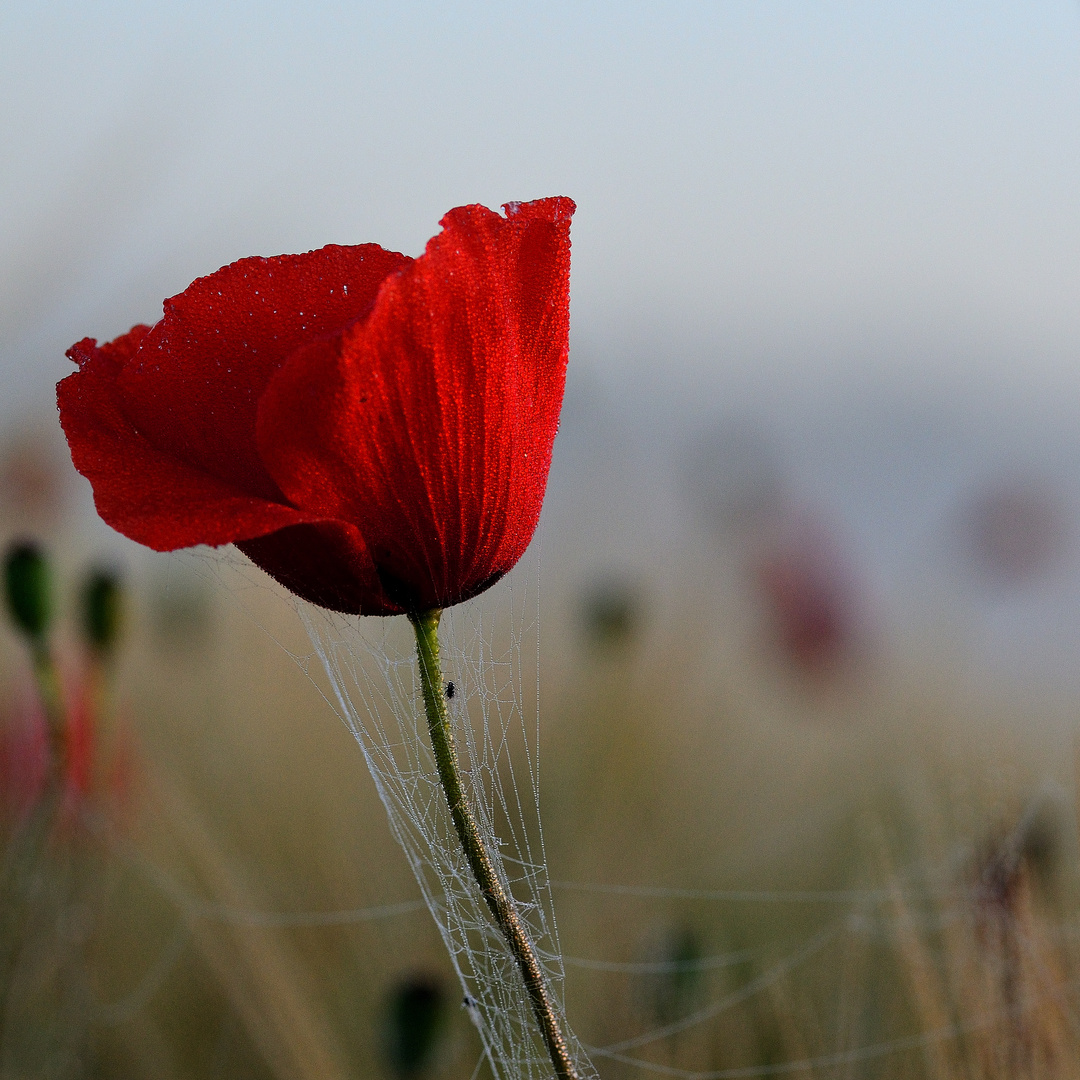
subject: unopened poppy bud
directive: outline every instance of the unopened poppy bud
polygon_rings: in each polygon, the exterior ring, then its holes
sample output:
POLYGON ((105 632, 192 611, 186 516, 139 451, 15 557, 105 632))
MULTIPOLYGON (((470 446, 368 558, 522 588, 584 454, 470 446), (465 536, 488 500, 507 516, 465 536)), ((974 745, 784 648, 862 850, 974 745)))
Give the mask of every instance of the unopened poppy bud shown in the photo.
POLYGON ((97 651, 105 653, 112 649, 119 635, 123 617, 122 591, 118 575, 108 570, 95 570, 88 578, 83 587, 81 610, 82 629, 88 643, 97 651))
POLYGON ((386 1044, 391 1066, 396 1076, 404 1080, 411 1080, 426 1072, 438 1042, 446 1016, 446 1002, 444 992, 439 984, 426 976, 407 979, 396 987, 390 998, 386 1044))
POLYGON ((38 640, 42 639, 48 627, 52 613, 50 572, 47 561, 39 546, 31 542, 24 541, 13 544, 8 550, 5 567, 6 600, 10 615, 19 629, 32 639, 38 640))

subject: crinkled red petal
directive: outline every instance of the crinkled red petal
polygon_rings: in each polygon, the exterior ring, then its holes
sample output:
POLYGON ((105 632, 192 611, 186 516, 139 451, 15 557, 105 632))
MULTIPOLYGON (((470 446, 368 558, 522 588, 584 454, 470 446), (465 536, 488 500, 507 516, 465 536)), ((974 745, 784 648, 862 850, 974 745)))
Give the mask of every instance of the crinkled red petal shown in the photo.
POLYGON ((303 254, 240 260, 192 283, 184 292, 164 302, 164 318, 152 329, 118 377, 121 409, 145 438, 160 450, 227 485, 263 499, 280 501, 280 493, 266 472, 255 445, 255 424, 258 401, 269 379, 298 347, 324 334, 334 333, 370 309, 383 280, 413 261, 406 256, 370 244, 351 247, 331 246, 303 254))
POLYGON ((269 473, 293 504, 310 513, 353 523, 363 535, 387 592, 403 609, 417 610, 455 604, 482 590, 517 563, 533 535, 539 517, 563 395, 568 342, 569 222, 575 205, 567 198, 508 206, 505 218, 477 205, 450 211, 422 257, 383 283, 371 314, 335 337, 301 348, 269 382, 258 409, 258 445, 269 473))
POLYGON ((81 369, 60 382, 57 389, 60 417, 76 468, 92 482, 97 510, 105 522, 125 535, 160 552, 198 544, 222 544, 310 520, 310 515, 278 502, 272 502, 244 493, 151 443, 128 419, 121 407, 116 379, 149 331, 139 325, 127 334, 99 348, 92 339, 85 339, 68 351, 81 369))

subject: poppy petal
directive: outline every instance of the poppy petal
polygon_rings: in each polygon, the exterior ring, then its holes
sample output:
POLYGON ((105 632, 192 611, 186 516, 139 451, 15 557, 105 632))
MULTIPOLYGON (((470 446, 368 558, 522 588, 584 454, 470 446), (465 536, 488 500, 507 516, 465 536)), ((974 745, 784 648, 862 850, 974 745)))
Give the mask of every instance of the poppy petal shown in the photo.
POLYGON ((361 615, 393 615, 404 611, 385 592, 363 538, 356 528, 344 522, 323 522, 316 524, 287 527, 264 536, 238 542, 236 546, 256 564, 292 592, 306 600, 332 610, 361 615))
POLYGON ((307 515, 279 502, 271 502, 243 493, 150 443, 128 420, 121 407, 116 379, 148 333, 148 327, 138 326, 124 336, 100 347, 91 339, 83 339, 67 353, 81 368, 60 382, 57 389, 60 417, 77 470, 91 481, 98 513, 107 523, 125 535, 160 552, 197 544, 221 544, 311 519, 307 515))
POLYGON ((406 256, 368 244, 350 247, 332 245, 305 254, 242 259, 192 283, 184 292, 165 301, 163 319, 151 330, 118 378, 121 409, 146 439, 161 450, 236 489, 275 502, 281 495, 267 474, 254 445, 257 402, 268 380, 299 345, 340 329, 370 308, 384 279, 412 261, 406 256))
POLYGON ((442 218, 443 231, 429 242, 423 256, 383 283, 370 314, 335 336, 300 348, 271 379, 259 405, 258 447, 269 472, 292 503, 308 512, 353 523, 364 536, 383 583, 395 582, 394 598, 411 611, 457 603, 482 590, 517 563, 531 539, 539 517, 564 388, 568 336, 569 224, 574 205, 570 199, 508 205, 505 217, 477 205, 458 208, 442 218))

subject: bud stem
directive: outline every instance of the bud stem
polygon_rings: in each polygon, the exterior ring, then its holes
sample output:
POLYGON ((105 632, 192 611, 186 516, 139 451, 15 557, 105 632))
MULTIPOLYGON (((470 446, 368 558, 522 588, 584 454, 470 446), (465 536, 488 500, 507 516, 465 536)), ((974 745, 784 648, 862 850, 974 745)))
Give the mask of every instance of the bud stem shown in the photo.
POLYGON ((516 910, 514 901, 501 879, 497 865, 484 843, 463 787, 443 686, 437 632, 441 610, 409 615, 416 634, 419 668, 429 732, 440 779, 456 831, 481 892, 516 960, 547 1050, 560 1080, 578 1080, 578 1074, 559 1024, 549 987, 534 946, 516 910))

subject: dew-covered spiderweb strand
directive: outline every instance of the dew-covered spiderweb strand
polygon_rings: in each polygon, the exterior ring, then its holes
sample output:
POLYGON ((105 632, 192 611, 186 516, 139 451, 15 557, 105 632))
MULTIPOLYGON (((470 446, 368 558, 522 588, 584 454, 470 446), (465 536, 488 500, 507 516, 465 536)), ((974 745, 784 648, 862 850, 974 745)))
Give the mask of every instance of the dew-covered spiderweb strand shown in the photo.
MULTIPOLYGON (((468 1013, 479 1032, 495 1077, 549 1077, 551 1067, 536 1034, 514 962, 487 913, 451 826, 427 741, 411 636, 405 620, 356 620, 297 604, 312 643, 312 653, 287 652, 314 680, 358 741, 387 814, 460 979, 468 1013)), ((536 721, 525 721, 536 698, 536 662, 522 663, 522 646, 537 632, 535 594, 509 584, 448 612, 444 634, 445 678, 455 686, 449 705, 463 759, 468 793, 477 809, 484 841, 500 851, 506 885, 535 942, 560 1008, 564 967, 552 905, 538 807, 539 766, 536 721)), ((883 908, 897 901, 897 889, 781 890, 701 890, 640 885, 558 882, 558 889, 657 899, 691 899, 741 903, 823 905, 844 908, 847 917, 829 925, 750 984, 671 1024, 598 1049, 600 1057, 687 1080, 780 1075, 807 1069, 806 1061, 704 1073, 663 1067, 626 1053, 711 1020, 817 956, 841 933, 888 933, 895 920, 883 908)), ((923 902, 971 899, 973 890, 957 887, 956 859, 950 867, 920 868, 901 893, 909 902, 909 922, 923 902)), ((882 1057, 952 1038, 976 1024, 919 1033, 814 1059, 823 1068, 882 1057)), ((256 623, 270 590, 261 574, 236 557, 229 595, 243 606, 251 598, 256 623)), ((575 1040, 576 1060, 585 1076, 596 1076, 575 1040)), ((924 915, 940 924, 956 913, 939 908, 924 915)), ((650 972, 612 966, 611 970, 643 975, 650 972)), ((338 913, 317 913, 328 922, 338 913)))
POLYGON ((609 1056, 665 1039, 696 1026, 743 1002, 779 980, 784 975, 821 952, 841 934, 845 927, 845 920, 840 920, 825 927, 794 951, 740 988, 677 1020, 631 1038, 601 1047, 588 1046, 590 1053, 599 1056, 609 1056))
MULTIPOLYGON (((679 899, 728 902, 810 905, 837 905, 842 906, 884 904, 894 903, 897 897, 896 890, 882 889, 805 890, 801 889, 703 889, 634 884, 614 884, 559 881, 550 882, 552 890, 591 893, 652 899, 679 899)), ((928 895, 940 900, 967 898, 975 894, 975 889, 965 890, 951 888, 947 890, 919 890, 916 896, 928 895)))
POLYGON ((164 946, 159 954, 133 988, 121 998, 112 1002, 98 1003, 95 1018, 98 1023, 107 1026, 118 1026, 132 1020, 148 1005, 172 972, 182 955, 188 943, 187 927, 179 927, 164 946))
MULTIPOLYGON (((691 1070, 648 1061, 625 1054, 612 1053, 605 1055, 610 1059, 643 1071, 670 1077, 676 1080, 745 1080, 832 1068, 886 1058, 905 1052, 957 1040, 974 1033, 992 1028, 1004 1021, 1021 1019, 1049 1000, 1054 995, 1032 996, 1020 1004, 1010 1007, 1004 1006, 969 1020, 940 1026, 930 1030, 845 1050, 787 1062, 704 1071, 691 1070)), ((1080 981, 1074 980, 1068 985, 1074 989, 1080 985, 1080 981)))
MULTIPOLYGON (((488 914, 450 822, 428 743, 411 634, 405 620, 354 619, 298 604, 315 654, 291 656, 314 678, 312 661, 317 658, 329 679, 328 697, 360 745, 394 834, 401 845, 445 943, 496 1076, 548 1077, 551 1069, 538 1039, 514 960, 488 914)), ((455 690, 448 703, 462 757, 468 798, 476 808, 484 843, 500 853, 505 885, 541 956, 563 1023, 561 950, 548 879, 539 810, 538 705, 538 656, 523 664, 522 647, 531 635, 538 649, 538 592, 510 582, 444 615, 445 677, 455 690), (534 721, 525 720, 531 703, 534 721)), ((262 603, 266 591, 258 572, 238 562, 234 567, 238 581, 227 593, 242 602, 247 589, 262 603)), ((583 1051, 570 1035, 575 1061, 584 1075, 594 1075, 583 1051)))
MULTIPOLYGON (((187 916, 235 925, 282 928, 328 928, 392 918, 426 910, 425 901, 417 899, 350 909, 297 911, 269 911, 218 904, 197 896, 133 846, 110 834, 108 838, 112 847, 155 888, 187 916)), ((649 975, 716 970, 744 963, 758 955, 759 950, 744 949, 683 960, 653 961, 618 961, 562 955, 561 960, 564 966, 594 971, 633 975, 649 975)), ((106 833, 98 820, 94 825, 99 835, 106 833)))
MULTIPOLYGON (((449 813, 430 746, 411 630, 406 620, 352 619, 304 605, 297 606, 327 676, 338 712, 359 743, 386 813, 444 941, 495 1077, 548 1079, 552 1069, 517 964, 475 881, 449 813)), ((487 851, 497 852, 500 883, 536 952, 574 1070, 582 1077, 596 1076, 581 1045, 567 1029, 562 989, 564 972, 547 871, 539 807, 537 664, 522 658, 523 644, 537 637, 535 592, 530 585, 508 583, 445 613, 441 629, 444 679, 455 688, 446 703, 461 764, 464 792, 475 815, 477 831, 487 851)))
POLYGON ((462 784, 462 773, 452 724, 446 702, 452 697, 449 684, 444 685, 438 631, 442 611, 437 610, 408 616, 416 637, 418 666, 430 742, 454 827, 477 885, 516 962, 548 1055, 560 1080, 578 1080, 578 1071, 562 1029, 564 1021, 556 1006, 538 952, 517 910, 517 905, 503 881, 505 874, 497 849, 491 848, 481 835, 474 810, 462 784))
MULTIPOLYGON (((393 918, 426 911, 426 903, 421 899, 335 910, 272 911, 224 905, 199 897, 128 842, 104 826, 101 820, 84 814, 84 819, 148 882, 188 917, 250 927, 297 928, 334 927, 393 918)), ((715 970, 740 965, 760 955, 760 949, 744 949, 682 960, 621 961, 562 955, 561 960, 564 967, 601 972, 642 976, 715 970)), ((848 926, 849 932, 890 934, 895 918, 883 918, 871 923, 868 916, 852 914, 848 926)), ((926 922, 927 928, 936 929, 962 916, 955 912, 939 914, 934 920, 926 922)), ((920 922, 911 912, 904 915, 905 922, 920 922)), ((1061 934, 1068 933, 1068 927, 1062 927, 1061 934)))
MULTIPOLYGON (((1048 999, 1057 1002, 1071 1028, 1077 1029, 1077 1016, 1068 999, 1069 986, 1055 983, 1036 943, 1016 925, 1017 940, 1037 969, 1043 969, 1046 993, 1013 1009, 1005 1008, 973 1020, 819 1056, 763 1066, 751 1066, 708 1071, 687 1070, 641 1059, 607 1047, 594 1049, 595 1054, 648 1072, 684 1080, 728 1080, 785 1075, 810 1070, 832 1068, 875 1060, 953 1040, 1034 1009, 1048 999)), ((423 907, 419 901, 338 912, 267 912, 238 910, 210 904, 195 897, 161 870, 129 848, 124 850, 129 859, 138 858, 138 868, 188 915, 255 926, 332 925, 391 916, 407 906, 413 912, 423 907)), ((180 958, 189 938, 186 928, 179 928, 131 991, 117 1001, 98 1005, 96 1021, 111 1026, 129 1021, 151 1001, 180 958)), ((630 963, 564 958, 564 963, 596 970, 646 975, 676 970, 717 968, 750 959, 755 950, 745 950, 689 961, 630 963)), ((792 960, 808 959, 801 948, 744 988, 681 1022, 699 1023, 736 1004, 764 988, 793 966, 792 960)), ((858 932, 862 925, 853 915, 847 929, 858 932)), ((472 1075, 474 1080, 487 1056, 483 1055, 472 1075)), ((820 936, 810 940, 814 946, 820 943, 820 936)))
POLYGON ((426 908, 424 901, 416 899, 350 909, 323 911, 268 911, 221 904, 198 897, 111 828, 103 818, 83 812, 83 821, 150 884, 187 916, 234 925, 281 928, 331 927, 379 920, 420 912, 426 908))
MULTIPOLYGON (((1053 1002, 1074 1034, 1080 1032, 1080 1025, 1071 995, 1080 984, 1077 980, 1060 983, 1036 942, 1024 931, 1022 922, 1008 914, 1006 918, 1010 932, 1035 970, 1043 992, 1026 995, 1023 1001, 1004 1005, 975 1017, 905 1036, 790 1062, 706 1071, 684 1069, 635 1057, 625 1052, 669 1036, 717 1016, 766 988, 793 967, 827 944, 829 926, 803 946, 739 990, 671 1024, 618 1044, 589 1048, 594 1055, 634 1067, 640 1070, 684 1080, 733 1080, 737 1078, 764 1077, 830 1068, 874 1060, 958 1039, 1008 1020, 1020 1019, 1045 1004, 1053 1002)), ((856 911, 842 925, 847 932, 861 932, 864 924, 856 911)), ((903 917, 910 924, 909 914, 903 917)))
MULTIPOLYGON (((450 820, 429 745, 410 628, 404 619, 360 619, 341 616, 293 601, 312 642, 312 654, 290 653, 302 669, 313 677, 357 740, 386 811, 391 830, 400 843, 460 979, 470 1018, 478 1029, 495 1077, 549 1077, 551 1066, 540 1040, 516 965, 478 890, 450 820), (327 678, 319 679, 315 659, 327 678)), ((450 711, 465 773, 465 788, 485 847, 500 854, 504 887, 538 953, 561 1024, 565 1029, 560 942, 553 914, 539 813, 537 662, 523 663, 522 645, 536 630, 536 591, 530 586, 507 583, 443 617, 446 676, 456 687, 450 711)), ((274 636, 265 577, 236 555, 207 565, 218 582, 231 577, 225 593, 274 636)), ((581 1077, 596 1076, 578 1042, 568 1034, 570 1054, 581 1077)))
MULTIPOLYGON (((83 820, 151 884, 189 916, 239 925, 289 928, 332 927, 415 914, 428 907, 422 898, 335 910, 271 911, 220 904, 197 896, 108 826, 101 817, 83 812, 83 820)), ((683 960, 647 961, 621 961, 561 955, 563 966, 595 971, 643 975, 709 970, 737 965, 753 959, 759 950, 746 949, 683 960)), ((616 886, 561 882, 552 884, 552 889, 570 889, 590 892, 701 899, 748 899, 747 890, 707 890, 663 889, 651 886, 616 886)), ((852 913, 848 928, 852 932, 890 932, 898 917, 852 913)), ((764 894, 768 902, 834 902, 835 892, 771 891, 764 894)), ((963 917, 957 910, 948 910, 923 917, 909 911, 902 918, 926 929, 938 929, 963 917)), ((1062 925, 1054 929, 1057 937, 1080 936, 1080 926, 1062 925)), ((877 897, 876 891, 850 893, 863 901, 877 897)))
POLYGON ((725 968, 745 963, 758 955, 760 950, 744 949, 711 956, 704 956, 683 960, 653 961, 616 961, 568 956, 562 958, 563 966, 586 970, 618 974, 637 975, 653 975, 701 972, 725 968))
MULTIPOLYGON (((729 1080, 785 1075, 808 1070, 834 1068, 879 1059, 955 1039, 1032 1010, 1047 1000, 1055 1000, 1074 1033, 1078 1028, 1077 1014, 1068 999, 1069 986, 1056 983, 1036 943, 1015 925, 1016 939, 1038 971, 1044 975, 1045 994, 1013 1009, 1004 1008, 984 1017, 902 1037, 794 1061, 709 1071, 688 1070, 648 1061, 608 1048, 596 1048, 593 1053, 647 1072, 685 1080, 729 1080)), ((191 895, 152 863, 141 859, 138 865, 162 892, 188 915, 256 926, 339 925, 364 919, 387 917, 406 906, 401 904, 337 912, 275 912, 241 911, 207 903, 191 895)), ((179 960, 188 941, 187 928, 179 928, 131 991, 117 1001, 98 1005, 96 1021, 111 1026, 127 1022, 149 1003, 179 960)), ((677 970, 718 968, 750 959, 755 950, 745 950, 689 961, 626 963, 565 957, 565 965, 637 975, 664 973, 677 970)), ((791 967, 791 956, 743 989, 757 993, 791 967)), ((693 1014, 697 1022, 704 1022, 703 1011, 717 1014, 751 995, 742 991, 693 1014)), ((854 916, 847 929, 858 932, 862 926, 854 916)), ((409 901, 413 912, 424 906, 418 901, 409 901)), ((474 1079, 487 1056, 478 1061, 474 1079)), ((1068 931, 1068 926, 1054 929, 1068 931)))
MULTIPOLYGON (((645 1071, 687 1080, 721 1080, 782 1075, 805 1070, 823 1069, 878 1059, 960 1037, 1008 1018, 1010 1010, 1002 1010, 989 1017, 805 1059, 768 1065, 702 1072, 673 1067, 637 1058, 609 1047, 594 1048, 592 1053, 645 1071)), ((161 891, 189 916, 254 926, 332 926, 418 911, 424 906, 420 900, 337 912, 270 912, 234 909, 199 900, 150 862, 127 849, 128 858, 138 858, 138 866, 161 891)), ((134 988, 119 1001, 99 1006, 98 1022, 112 1026, 129 1020, 151 1000, 181 955, 187 940, 186 930, 179 929, 134 988)), ((563 957, 567 966, 635 975, 658 974, 686 970, 707 970, 744 962, 756 954, 754 950, 742 950, 688 961, 622 962, 563 957)), ((687 1028, 702 1022, 759 992, 793 966, 792 961, 804 952, 801 948, 743 989, 679 1022, 687 1028)), ((1047 971, 1045 998, 1056 1000, 1071 1028, 1077 1031, 1077 1016, 1067 999, 1068 988, 1055 984, 1047 971)), ((1036 943, 1018 931, 1017 939, 1038 969, 1046 967, 1036 943)), ((858 916, 850 918, 847 930, 860 933, 864 928, 858 916)), ((1071 928, 1062 925, 1053 936, 1062 937, 1071 928)), ((661 1038, 671 1034, 669 1027, 661 1033, 646 1033, 661 1038)), ((1033 1000, 1024 1006, 1029 1010, 1042 1002, 1033 1000)), ((810 943, 820 945, 818 937, 810 943)))

